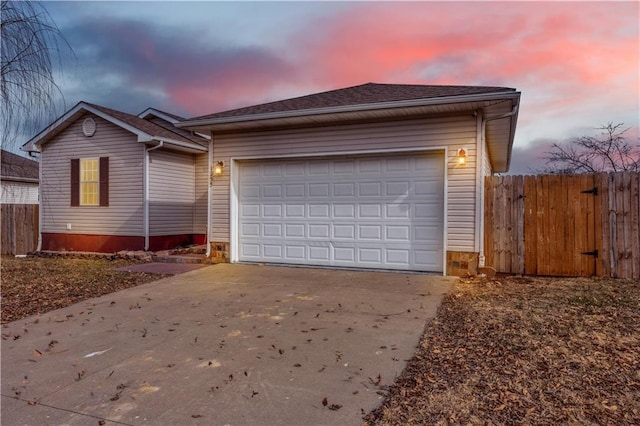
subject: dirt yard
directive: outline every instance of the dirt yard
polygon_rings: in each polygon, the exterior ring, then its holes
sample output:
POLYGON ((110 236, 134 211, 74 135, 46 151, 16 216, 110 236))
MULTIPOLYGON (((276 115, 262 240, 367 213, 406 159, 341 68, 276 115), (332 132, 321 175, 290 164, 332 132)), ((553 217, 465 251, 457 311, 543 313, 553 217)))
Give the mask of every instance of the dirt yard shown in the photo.
MULTIPOLYGON (((461 280, 444 300, 437 316, 426 328, 417 352, 397 381, 381 379, 388 395, 382 406, 364 417, 365 423, 378 425, 431 424, 640 424, 640 282, 636 280, 501 277, 490 281, 461 280)), ((122 261, 60 258, 41 258, 19 259, 3 256, 1 265, 2 281, 2 323, 59 308, 82 300, 162 278, 158 275, 117 272, 112 269, 132 262, 122 261)))
POLYGON ((487 282, 462 280, 444 301, 435 320, 427 327, 418 350, 401 377, 388 388, 388 397, 380 408, 365 417, 366 423, 375 425, 434 424, 640 424, 640 282, 628 280, 501 277, 487 282))
POLYGON ((40 314, 90 298, 95 297, 162 278, 164 275, 140 273, 119 272, 112 269, 134 263, 127 260, 89 259, 71 258, 17 258, 3 255, 0 261, 1 295, 1 323, 14 321, 35 314, 40 314))

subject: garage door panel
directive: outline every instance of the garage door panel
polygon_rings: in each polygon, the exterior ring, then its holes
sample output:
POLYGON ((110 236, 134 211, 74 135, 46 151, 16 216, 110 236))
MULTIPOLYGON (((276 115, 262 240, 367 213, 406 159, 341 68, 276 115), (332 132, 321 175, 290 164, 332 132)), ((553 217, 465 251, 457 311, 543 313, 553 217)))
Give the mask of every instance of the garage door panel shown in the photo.
POLYGON ((359 235, 359 240, 374 240, 378 241, 382 239, 382 225, 370 224, 364 225, 360 224, 362 225, 358 225, 359 235))
POLYGON ((309 209, 308 218, 322 218, 329 219, 330 206, 327 202, 322 204, 309 204, 309 209))
POLYGON ((243 223, 240 230, 241 232, 240 236, 243 237, 258 237, 262 234, 260 234, 260 229, 261 227, 259 223, 250 223, 246 222, 244 223, 243 223))
POLYGON ((285 194, 287 198, 304 198, 306 193, 304 184, 288 184, 286 185, 285 186, 285 194))
POLYGON ((331 228, 329 224, 309 224, 308 227, 309 232, 308 233, 310 239, 328 239, 330 236, 330 230, 331 228))
POLYGON ((319 159, 241 163, 239 169, 239 260, 318 265, 353 266, 388 269, 442 271, 443 255, 443 198, 444 184, 442 155, 410 155, 340 159, 319 159))
POLYGON ((386 170, 388 173, 401 172, 407 172, 411 171, 411 159, 407 157, 398 157, 396 158, 390 158, 385 162, 386 166, 386 170))
POLYGON ((306 237, 305 232, 305 224, 296 224, 289 223, 285 224, 285 233, 284 237, 287 238, 304 238, 306 237))
POLYGON ((290 219, 305 218, 305 205, 303 204, 287 204, 285 207, 285 218, 290 219))
POLYGON ((332 238, 338 240, 354 240, 356 234, 355 230, 356 224, 332 224, 332 238))
POLYGON ((315 198, 318 197, 329 197, 330 193, 330 185, 327 183, 310 183, 308 186, 308 191, 309 197, 315 198))
POLYGON ((333 218, 340 219, 355 219, 355 204, 333 204, 333 218))
POLYGON ((407 203, 389 203, 385 205, 385 218, 390 219, 405 218, 409 218, 410 205, 407 203))
POLYGON ((264 249, 263 257, 266 259, 273 259, 275 260, 282 259, 282 245, 278 244, 270 244, 266 243, 268 244, 263 244, 263 251, 264 249))
POLYGON ((382 197, 382 184, 379 182, 359 182, 358 187, 358 195, 361 197, 382 197))
POLYGON ((309 258, 311 261, 318 262, 321 264, 330 264, 330 247, 328 246, 321 247, 315 246, 309 246, 309 258))

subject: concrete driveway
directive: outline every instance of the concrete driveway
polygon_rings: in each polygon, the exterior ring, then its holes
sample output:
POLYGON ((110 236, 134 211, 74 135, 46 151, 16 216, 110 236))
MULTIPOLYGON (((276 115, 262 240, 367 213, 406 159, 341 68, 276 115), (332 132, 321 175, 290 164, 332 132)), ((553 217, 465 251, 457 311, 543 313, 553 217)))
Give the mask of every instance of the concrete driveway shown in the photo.
POLYGON ((426 275, 226 264, 211 266, 91 300, 37 317, 32 317, 2 326, 2 396, 1 419, 3 425, 52 425, 123 424, 127 425, 360 424, 362 416, 378 405, 383 397, 383 387, 392 383, 414 351, 427 319, 433 317, 444 293, 448 292, 453 279, 426 275))

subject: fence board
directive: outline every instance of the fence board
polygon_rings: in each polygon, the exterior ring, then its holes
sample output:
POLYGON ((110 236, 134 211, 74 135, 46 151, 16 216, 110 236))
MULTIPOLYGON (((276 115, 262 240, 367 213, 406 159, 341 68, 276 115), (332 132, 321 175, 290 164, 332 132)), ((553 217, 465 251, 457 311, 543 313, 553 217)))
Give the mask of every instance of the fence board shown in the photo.
POLYGON ((524 200, 524 209, 525 219, 523 224, 524 266, 524 274, 537 274, 536 262, 537 252, 536 248, 538 244, 525 244, 525 241, 534 241, 537 237, 537 227, 536 180, 531 176, 524 176, 523 194, 524 200))
POLYGON ((631 261, 632 268, 631 275, 632 278, 640 279, 640 173, 635 174, 630 173, 631 177, 630 192, 630 224, 631 230, 630 234, 632 238, 631 245, 632 258, 631 261))
POLYGON ((36 250, 39 230, 38 222, 39 218, 39 206, 34 204, 3 204, 0 206, 1 226, 1 253, 9 255, 21 254, 25 254, 36 250))
POLYGON ((546 275, 603 276, 640 278, 640 173, 634 172, 571 176, 544 175, 540 176, 503 176, 486 178, 485 209, 485 262, 500 272, 546 275), (582 254, 598 250, 598 257, 582 254), (597 195, 590 191, 594 188, 598 189, 597 195))

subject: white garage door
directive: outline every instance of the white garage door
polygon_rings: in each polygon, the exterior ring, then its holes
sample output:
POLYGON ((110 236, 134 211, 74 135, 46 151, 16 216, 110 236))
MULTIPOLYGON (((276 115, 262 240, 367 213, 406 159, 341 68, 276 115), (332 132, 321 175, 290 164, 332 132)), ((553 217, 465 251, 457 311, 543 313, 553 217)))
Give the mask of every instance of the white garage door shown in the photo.
POLYGON ((239 260, 279 263, 428 271, 443 271, 443 219, 444 167, 443 154, 412 153, 399 155, 345 157, 289 161, 279 160, 260 161, 241 163, 239 170, 239 260))

